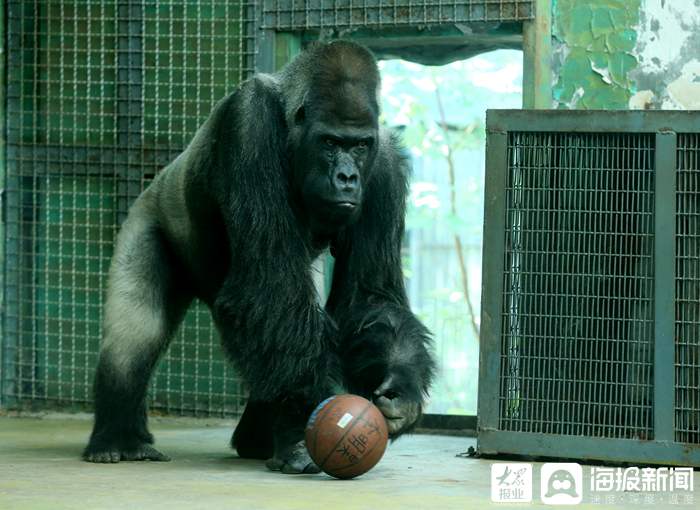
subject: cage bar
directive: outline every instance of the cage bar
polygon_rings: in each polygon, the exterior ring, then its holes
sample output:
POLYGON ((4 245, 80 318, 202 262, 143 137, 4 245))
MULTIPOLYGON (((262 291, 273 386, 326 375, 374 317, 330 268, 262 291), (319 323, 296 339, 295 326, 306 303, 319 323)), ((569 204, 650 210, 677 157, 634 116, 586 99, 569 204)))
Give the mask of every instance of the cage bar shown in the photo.
POLYGON ((699 379, 700 365, 697 246, 698 112, 518 111, 488 111, 487 116, 487 184, 484 255, 483 296, 478 450, 482 453, 505 453, 694 465, 700 465, 699 379))
POLYGON ((680 133, 677 140, 676 211, 676 225, 677 231, 676 254, 675 363, 675 441, 686 443, 700 443, 700 232, 699 228, 700 210, 697 197, 700 196, 700 135, 696 133, 680 133))

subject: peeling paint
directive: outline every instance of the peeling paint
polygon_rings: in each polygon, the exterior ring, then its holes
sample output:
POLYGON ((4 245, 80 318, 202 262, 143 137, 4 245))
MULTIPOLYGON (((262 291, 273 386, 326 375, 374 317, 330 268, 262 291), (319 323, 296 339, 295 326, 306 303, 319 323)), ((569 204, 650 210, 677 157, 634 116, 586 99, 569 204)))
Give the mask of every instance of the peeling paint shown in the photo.
POLYGON ((578 87, 575 91, 571 100, 567 103, 563 103, 566 107, 568 109, 575 109, 577 104, 580 99, 584 94, 584 90, 582 87, 578 87))
POLYGON ((637 66, 638 62, 632 51, 635 47, 637 39, 636 27, 639 23, 639 11, 642 0, 556 0, 553 9, 553 33, 556 42, 553 46, 553 56, 562 60, 553 90, 553 100, 555 108, 598 109, 628 109, 630 99, 636 91, 635 84, 628 76, 637 66))
POLYGON ((682 75, 676 80, 668 85, 667 89, 673 98, 685 108, 696 110, 700 109, 700 61, 695 60, 685 65, 682 70, 682 75))
POLYGON ((594 72, 599 73, 602 77, 604 82, 608 84, 612 84, 613 82, 608 68, 599 68, 592 62, 591 61, 591 66, 594 72))
MULTIPOLYGON (((667 63, 675 60, 678 56, 681 48, 686 44, 691 34, 684 26, 690 21, 692 25, 692 13, 686 13, 683 6, 677 7, 669 3, 665 3, 660 0, 646 0, 644 6, 644 12, 641 17, 642 23, 639 30, 638 45, 638 50, 640 54, 640 72, 647 74, 657 71, 662 62, 667 63)), ((700 18, 695 14, 696 20, 700 18)))
POLYGON ((642 91, 638 91, 630 98, 629 103, 629 109, 649 109, 650 103, 654 97, 654 93, 650 90, 644 90, 642 91))
POLYGON ((552 0, 552 108, 570 109, 700 109, 700 0, 552 0))
POLYGON ((645 0, 643 9, 640 13, 640 23, 635 51, 640 65, 630 73, 630 78, 635 81, 640 89, 653 91, 654 98, 646 108, 677 109, 697 109, 697 86, 692 77, 698 75, 694 64, 700 54, 700 0, 686 0, 682 2, 671 2, 660 0, 645 0))

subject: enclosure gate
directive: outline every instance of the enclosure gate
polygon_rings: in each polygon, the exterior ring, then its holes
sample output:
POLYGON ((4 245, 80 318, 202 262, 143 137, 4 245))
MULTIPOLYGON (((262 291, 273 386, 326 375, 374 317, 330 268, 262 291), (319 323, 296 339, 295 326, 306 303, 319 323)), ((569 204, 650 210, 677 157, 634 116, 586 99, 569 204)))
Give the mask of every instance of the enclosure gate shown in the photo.
POLYGON ((487 150, 478 449, 481 454, 502 453, 700 466, 700 113, 648 111, 489 111, 487 115, 487 150))
MULTIPOLYGON (((8 407, 53 407, 81 409, 88 405, 101 334, 101 310, 114 237, 132 202, 156 174, 181 152, 216 103, 256 70, 274 71, 275 33, 291 30, 314 38, 323 29, 355 34, 360 28, 432 27, 473 22, 517 22, 532 18, 532 0, 196 0, 7 0, 2 26, 5 30, 5 120, 3 225, 3 317, 0 347, 0 403, 8 407)), ((150 391, 153 408, 164 412, 222 416, 238 414, 245 399, 245 390, 225 362, 207 309, 195 304, 159 366, 150 391)))

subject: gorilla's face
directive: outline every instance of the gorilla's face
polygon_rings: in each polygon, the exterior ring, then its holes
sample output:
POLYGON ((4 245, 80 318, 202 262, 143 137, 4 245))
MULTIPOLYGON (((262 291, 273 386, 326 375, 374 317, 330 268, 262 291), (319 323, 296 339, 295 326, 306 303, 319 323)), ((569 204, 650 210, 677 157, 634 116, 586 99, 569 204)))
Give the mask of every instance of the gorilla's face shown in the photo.
POLYGON ((305 205, 318 230, 322 232, 332 232, 343 226, 350 224, 359 217, 363 195, 363 189, 370 175, 378 144, 378 130, 375 116, 367 109, 349 115, 345 107, 342 112, 329 112, 314 119, 306 118, 306 127, 300 141, 301 146, 295 151, 294 166, 297 182, 301 184, 301 195, 305 205))

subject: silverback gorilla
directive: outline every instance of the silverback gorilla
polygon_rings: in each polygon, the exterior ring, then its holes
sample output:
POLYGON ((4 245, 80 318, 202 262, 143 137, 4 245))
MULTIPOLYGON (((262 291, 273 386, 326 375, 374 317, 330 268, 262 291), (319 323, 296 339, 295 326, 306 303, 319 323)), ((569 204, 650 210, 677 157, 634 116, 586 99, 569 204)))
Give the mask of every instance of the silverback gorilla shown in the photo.
POLYGON ((226 354, 249 387, 249 401, 231 442, 241 457, 267 459, 267 468, 288 473, 319 472, 307 454, 303 439, 305 423, 314 406, 341 389, 373 399, 386 418, 392 439, 411 430, 416 424, 435 371, 428 332, 410 310, 403 280, 401 251, 410 165, 394 136, 378 124, 380 79, 376 61, 368 49, 348 41, 313 44, 276 75, 257 74, 218 104, 186 150, 157 176, 135 203, 119 235, 112 262, 104 319, 104 338, 94 383, 95 425, 83 458, 92 462, 116 463, 122 460, 170 460, 151 446, 145 402, 148 383, 160 355, 166 350, 193 297, 201 298, 210 308, 226 354), (324 309, 319 303, 312 273, 312 262, 328 247, 335 259, 332 288, 324 309))

